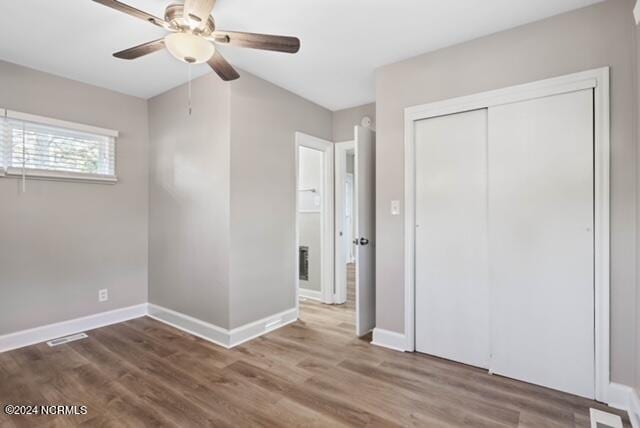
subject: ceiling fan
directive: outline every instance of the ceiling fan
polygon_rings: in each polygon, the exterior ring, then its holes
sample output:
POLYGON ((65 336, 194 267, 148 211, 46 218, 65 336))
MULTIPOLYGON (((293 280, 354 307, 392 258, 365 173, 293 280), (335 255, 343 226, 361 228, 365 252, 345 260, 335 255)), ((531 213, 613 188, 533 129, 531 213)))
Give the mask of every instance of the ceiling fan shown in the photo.
POLYGON ((215 26, 215 22, 211 14, 217 0, 185 0, 184 4, 176 3, 166 6, 164 20, 116 0, 93 0, 93 1, 149 22, 170 32, 167 36, 112 54, 118 58, 132 60, 165 48, 178 60, 191 64, 198 64, 206 62, 223 80, 228 81, 239 78, 239 74, 224 58, 216 48, 216 44, 227 44, 233 46, 275 51, 289 53, 297 53, 300 48, 299 38, 283 36, 229 31, 218 31, 215 26))

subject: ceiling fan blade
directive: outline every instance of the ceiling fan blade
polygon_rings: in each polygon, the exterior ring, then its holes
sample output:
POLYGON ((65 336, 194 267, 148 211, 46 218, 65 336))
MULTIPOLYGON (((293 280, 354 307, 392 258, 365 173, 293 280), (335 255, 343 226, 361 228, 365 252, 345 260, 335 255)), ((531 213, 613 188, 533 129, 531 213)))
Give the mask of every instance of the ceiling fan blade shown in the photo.
POLYGON ((300 40, 295 37, 273 35, 252 33, 224 31, 215 31, 209 38, 218 43, 225 43, 234 46, 290 53, 297 53, 300 48, 300 40))
POLYGON ((111 8, 127 14, 149 22, 153 24, 162 28, 169 29, 172 27, 167 22, 160 18, 140 10, 116 0, 92 0, 98 3, 111 8))
POLYGON ((234 80, 240 77, 238 73, 226 60, 220 53, 216 50, 214 54, 207 62, 212 69, 216 72, 221 79, 225 81, 229 81, 234 80))
POLYGON ((138 58, 157 51, 163 49, 165 46, 164 42, 164 38, 162 38, 133 47, 113 54, 114 57, 122 59, 131 60, 138 58))
POLYGON ((215 5, 216 0, 185 0, 184 7, 184 16, 191 20, 193 24, 199 27, 202 25, 205 25, 215 5))

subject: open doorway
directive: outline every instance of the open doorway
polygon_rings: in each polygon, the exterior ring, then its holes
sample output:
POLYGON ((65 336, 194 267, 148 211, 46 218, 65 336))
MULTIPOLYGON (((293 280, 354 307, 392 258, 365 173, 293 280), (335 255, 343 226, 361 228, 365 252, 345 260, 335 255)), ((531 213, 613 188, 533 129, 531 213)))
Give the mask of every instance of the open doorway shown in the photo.
POLYGON ((340 301, 355 309, 355 328, 357 336, 363 336, 372 331, 375 324, 375 131, 357 125, 354 129, 354 140, 335 144, 335 188, 336 196, 335 223, 335 281, 340 301))
POLYGON ((296 280, 299 299, 306 299, 328 304, 334 303, 333 254, 333 211, 333 143, 301 133, 296 133, 296 155, 297 211, 296 216, 298 269, 296 280))
POLYGON ((337 302, 344 304, 350 309, 355 311, 356 299, 356 246, 354 242, 356 234, 355 226, 355 210, 356 206, 355 195, 355 145, 353 141, 335 143, 335 214, 336 218, 335 239, 335 270, 336 274, 335 278, 337 294, 337 302))
POLYGON ((354 140, 336 144, 300 133, 296 133, 296 231, 296 249, 298 260, 296 279, 299 314, 318 318, 318 315, 342 320, 339 327, 350 329, 350 324, 354 326, 356 335, 362 337, 373 330, 375 319, 375 132, 357 125, 354 129, 354 140))

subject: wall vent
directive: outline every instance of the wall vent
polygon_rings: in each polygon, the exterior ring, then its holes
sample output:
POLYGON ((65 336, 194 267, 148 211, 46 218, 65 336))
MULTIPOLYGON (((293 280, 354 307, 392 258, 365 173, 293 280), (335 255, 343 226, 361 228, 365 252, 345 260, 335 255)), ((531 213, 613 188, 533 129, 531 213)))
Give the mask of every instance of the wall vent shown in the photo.
POLYGON ((308 261, 309 251, 308 246, 299 246, 299 280, 309 281, 309 259, 308 261))
POLYGON ((83 339, 89 337, 84 333, 80 333, 68 336, 54 339, 46 342, 50 347, 52 347, 78 340, 83 339))
POLYGON ((591 428, 623 428, 622 419, 617 415, 595 409, 591 408, 590 409, 591 428))

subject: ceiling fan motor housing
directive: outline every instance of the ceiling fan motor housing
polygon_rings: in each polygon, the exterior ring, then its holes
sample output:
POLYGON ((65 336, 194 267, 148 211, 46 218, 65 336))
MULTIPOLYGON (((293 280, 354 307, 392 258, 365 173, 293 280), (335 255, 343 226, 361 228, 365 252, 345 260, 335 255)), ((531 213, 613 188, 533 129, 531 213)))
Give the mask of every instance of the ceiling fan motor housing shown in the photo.
POLYGON ((206 23, 195 26, 194 27, 193 22, 200 23, 199 18, 195 16, 189 17, 184 16, 184 5, 179 3, 175 3, 167 6, 165 10, 165 21, 169 23, 176 31, 189 32, 195 35, 204 36, 210 36, 215 30, 215 22, 212 16, 208 16, 206 23))
POLYGON ((118 59, 133 60, 166 48, 178 60, 192 64, 206 63, 225 81, 235 80, 240 77, 239 73, 227 62, 222 54, 216 51, 216 43, 222 43, 240 47, 296 54, 300 48, 300 40, 296 37, 229 31, 217 31, 211 13, 217 0, 186 0, 168 5, 165 10, 164 19, 145 12, 118 0, 92 0, 95 2, 162 28, 170 32, 165 37, 116 52, 112 55, 118 59))

